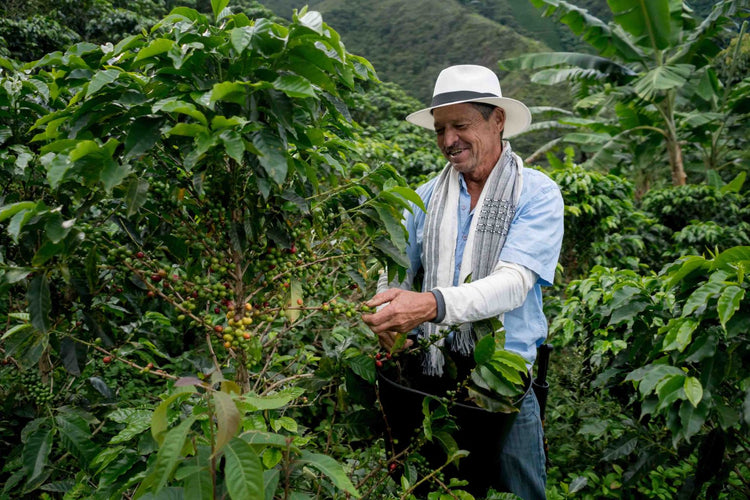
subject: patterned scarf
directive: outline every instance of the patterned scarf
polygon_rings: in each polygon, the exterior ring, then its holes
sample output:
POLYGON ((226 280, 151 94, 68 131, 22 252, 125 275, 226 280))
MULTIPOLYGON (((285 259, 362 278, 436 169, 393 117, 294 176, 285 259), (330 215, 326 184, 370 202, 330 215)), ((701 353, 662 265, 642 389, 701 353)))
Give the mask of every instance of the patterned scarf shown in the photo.
MULTIPOLYGON (((464 283, 469 276, 475 281, 489 275, 495 267, 515 213, 521 186, 522 159, 513 153, 508 142, 504 142, 502 154, 486 182, 475 208, 460 270, 459 283, 464 283)), ((455 249, 458 230, 457 225, 458 200, 460 189, 458 173, 449 163, 438 176, 425 218, 422 254, 424 273, 423 290, 427 291, 440 286, 452 286, 455 266, 455 249)), ((441 349, 446 328, 434 323, 423 323, 420 335, 427 338, 438 333, 439 340, 430 347, 424 358, 423 371, 426 375, 442 375, 444 360, 441 349)), ((464 355, 472 354, 475 341, 470 323, 460 325, 452 344, 452 350, 464 355)))

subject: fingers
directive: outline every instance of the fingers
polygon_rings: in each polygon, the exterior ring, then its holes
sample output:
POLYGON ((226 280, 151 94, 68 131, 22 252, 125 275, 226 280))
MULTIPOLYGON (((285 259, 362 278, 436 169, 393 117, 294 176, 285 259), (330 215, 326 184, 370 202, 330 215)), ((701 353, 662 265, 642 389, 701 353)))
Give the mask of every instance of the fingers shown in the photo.
POLYGON ((362 319, 376 334, 387 331, 407 332, 424 322, 434 318, 437 310, 436 298, 430 293, 421 293, 396 289, 392 289, 376 295, 367 305, 375 305, 384 302, 390 303, 373 314, 362 315, 362 319))
POLYGON ((393 289, 389 289, 383 292, 379 293, 374 296, 368 301, 364 304, 370 307, 376 307, 387 303, 393 300, 400 293, 404 290, 397 289, 393 289))
MULTIPOLYGON (((385 331, 377 334, 379 343, 383 348, 389 352, 394 352, 394 348, 397 343, 399 336, 403 335, 396 332, 390 331, 385 331)), ((407 339, 403 344, 397 351, 410 348, 413 344, 413 341, 411 339, 407 339)))
POLYGON ((390 352, 392 349, 395 343, 397 332, 392 332, 386 331, 377 333, 379 344, 385 349, 390 352))

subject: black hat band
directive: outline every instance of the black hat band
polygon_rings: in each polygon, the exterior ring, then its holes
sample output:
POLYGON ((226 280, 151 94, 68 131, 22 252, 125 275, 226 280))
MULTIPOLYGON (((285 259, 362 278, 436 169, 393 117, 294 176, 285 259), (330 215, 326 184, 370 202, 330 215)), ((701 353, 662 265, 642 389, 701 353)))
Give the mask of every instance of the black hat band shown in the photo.
POLYGON ((443 93, 433 96, 431 106, 432 107, 440 106, 454 102, 459 102, 482 98, 499 98, 501 97, 491 93, 483 93, 471 91, 455 91, 443 93))

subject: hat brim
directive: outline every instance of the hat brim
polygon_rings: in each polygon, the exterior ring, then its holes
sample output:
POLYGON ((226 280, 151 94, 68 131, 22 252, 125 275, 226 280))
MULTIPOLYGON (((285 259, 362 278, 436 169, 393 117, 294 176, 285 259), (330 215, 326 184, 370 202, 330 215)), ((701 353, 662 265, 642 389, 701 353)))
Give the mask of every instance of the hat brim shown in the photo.
POLYGON ((527 106, 515 99, 500 97, 485 97, 452 102, 436 106, 429 107, 410 114, 406 117, 406 121, 427 129, 434 130, 434 119, 432 113, 434 109, 462 103, 485 103, 504 108, 506 117, 503 134, 503 138, 509 138, 518 134, 526 130, 530 125, 532 120, 531 113, 527 106))

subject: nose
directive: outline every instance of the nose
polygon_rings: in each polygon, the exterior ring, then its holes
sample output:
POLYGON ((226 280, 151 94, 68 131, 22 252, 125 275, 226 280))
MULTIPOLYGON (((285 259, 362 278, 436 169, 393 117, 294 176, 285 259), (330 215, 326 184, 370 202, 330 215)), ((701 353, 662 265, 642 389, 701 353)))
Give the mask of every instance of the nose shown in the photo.
POLYGON ((445 127, 443 134, 443 143, 445 147, 449 147, 454 146, 458 139, 458 135, 456 132, 456 130, 451 127, 445 127))

